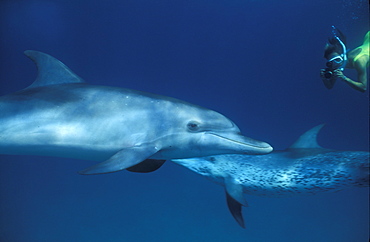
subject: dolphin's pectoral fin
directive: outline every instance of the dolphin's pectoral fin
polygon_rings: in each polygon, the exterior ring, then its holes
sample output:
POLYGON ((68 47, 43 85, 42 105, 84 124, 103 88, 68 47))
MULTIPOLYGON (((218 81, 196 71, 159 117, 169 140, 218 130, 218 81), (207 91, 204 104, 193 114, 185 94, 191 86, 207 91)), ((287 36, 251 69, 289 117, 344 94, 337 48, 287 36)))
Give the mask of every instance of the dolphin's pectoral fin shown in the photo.
POLYGON ((167 160, 161 160, 147 159, 138 164, 130 167, 126 169, 127 171, 134 172, 143 173, 147 173, 155 171, 161 167, 165 162, 167 160))
POLYGON ((227 201, 228 207, 231 213, 235 219, 241 227, 245 228, 244 221, 242 214, 242 206, 248 207, 248 204, 243 194, 243 188, 241 184, 236 181, 236 180, 229 177, 225 179, 225 186, 227 201))
POLYGON ((239 183, 234 179, 230 177, 226 178, 225 179, 225 184, 226 192, 233 198, 241 204, 246 207, 248 206, 248 204, 243 194, 243 188, 241 184, 239 183))
POLYGON ((245 228, 245 225, 242 213, 242 205, 232 197, 226 192, 227 203, 229 210, 234 218, 237 222, 242 228, 245 228))
POLYGON ((145 145, 140 146, 122 149, 110 158, 103 162, 88 168, 78 173, 85 175, 110 173, 120 171, 136 165, 157 152, 158 151, 157 147, 145 145))

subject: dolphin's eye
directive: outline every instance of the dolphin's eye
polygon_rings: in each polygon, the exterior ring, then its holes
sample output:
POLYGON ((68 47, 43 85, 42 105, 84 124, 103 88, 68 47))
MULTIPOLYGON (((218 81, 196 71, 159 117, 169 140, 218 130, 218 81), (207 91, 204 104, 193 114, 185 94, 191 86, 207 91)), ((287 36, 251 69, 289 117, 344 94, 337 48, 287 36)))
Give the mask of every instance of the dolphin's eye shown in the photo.
POLYGON ((216 158, 214 157, 209 157, 208 160, 212 163, 214 163, 216 160, 216 158))
POLYGON ((191 121, 187 124, 187 128, 191 131, 195 131, 199 130, 199 123, 195 121, 191 121))

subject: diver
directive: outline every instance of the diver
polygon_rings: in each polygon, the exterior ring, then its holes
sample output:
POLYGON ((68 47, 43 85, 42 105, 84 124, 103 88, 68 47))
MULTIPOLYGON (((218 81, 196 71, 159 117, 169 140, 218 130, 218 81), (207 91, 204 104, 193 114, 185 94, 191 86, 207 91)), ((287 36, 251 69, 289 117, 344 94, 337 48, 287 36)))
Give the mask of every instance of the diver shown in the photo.
POLYGON ((338 78, 345 82, 353 88, 361 92, 365 92, 367 88, 368 77, 367 74, 367 69, 369 66, 369 44, 370 32, 369 30, 365 36, 364 41, 362 45, 348 52, 346 46, 346 38, 340 30, 332 26, 333 30, 334 37, 329 38, 329 43, 327 43, 325 47, 324 58, 327 59, 326 66, 328 67, 325 69, 321 69, 320 74, 326 88, 331 89, 334 85, 337 79, 338 78), (357 73, 357 82, 347 77, 343 73, 344 68, 355 69, 357 73))

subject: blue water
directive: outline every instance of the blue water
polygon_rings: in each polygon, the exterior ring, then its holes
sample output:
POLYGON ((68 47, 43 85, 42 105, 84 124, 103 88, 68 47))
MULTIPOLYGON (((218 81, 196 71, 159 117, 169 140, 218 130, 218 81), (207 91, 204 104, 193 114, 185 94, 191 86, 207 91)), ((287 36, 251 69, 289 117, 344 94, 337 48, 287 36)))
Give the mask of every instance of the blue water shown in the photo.
MULTIPOLYGON (((33 63, 22 54, 24 50, 31 49, 42 51, 58 58, 91 84, 124 87, 175 97, 218 111, 233 120, 246 136, 269 142, 276 149, 284 149, 306 130, 320 123, 327 123, 318 138, 322 147, 346 150, 369 150, 369 91, 361 94, 339 80, 333 90, 327 90, 319 77, 319 69, 325 67, 323 48, 331 32, 331 25, 335 25, 347 35, 348 48, 353 49, 362 43, 364 35, 369 29, 367 0, 313 0, 307 1, 285 0, 118 0, 97 1, 77 0, 2 0, 0 4, 0 96, 29 86, 36 77, 36 69, 33 63)), ((244 210, 247 229, 241 229, 233 219, 227 209, 223 188, 184 168, 169 162, 152 174, 137 174, 124 171, 107 175, 83 176, 76 173, 94 162, 48 157, 0 155, 0 242, 119 241, 167 241, 186 242, 190 241, 305 242, 366 242, 369 237, 369 223, 368 188, 350 189, 336 193, 304 197, 276 198, 247 197, 250 206, 244 210)), ((356 78, 354 71, 346 70, 344 74, 356 78)))

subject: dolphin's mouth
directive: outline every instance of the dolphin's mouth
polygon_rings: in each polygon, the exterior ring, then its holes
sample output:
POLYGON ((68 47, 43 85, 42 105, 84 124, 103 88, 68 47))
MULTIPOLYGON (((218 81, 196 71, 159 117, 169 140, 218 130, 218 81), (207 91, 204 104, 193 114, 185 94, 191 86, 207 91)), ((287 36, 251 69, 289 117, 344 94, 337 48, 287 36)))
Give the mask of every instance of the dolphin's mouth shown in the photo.
POLYGON ((236 152, 246 154, 265 154, 269 153, 273 151, 273 148, 268 143, 250 138, 237 134, 231 134, 233 135, 228 134, 222 135, 211 132, 206 132, 209 134, 216 137, 221 140, 219 143, 220 146, 225 146, 225 148, 229 147, 230 148, 230 152, 233 153, 234 148, 236 152), (232 145, 230 147, 230 143, 231 141, 232 145))

